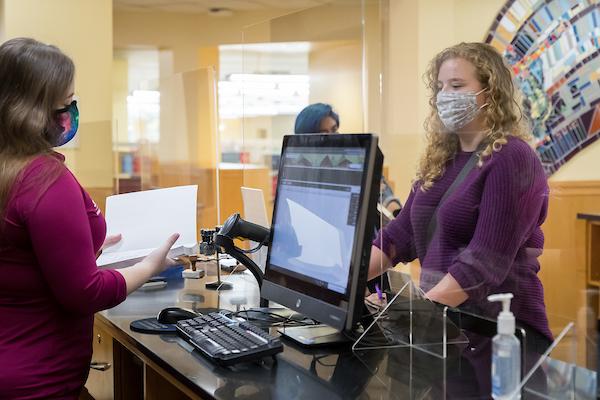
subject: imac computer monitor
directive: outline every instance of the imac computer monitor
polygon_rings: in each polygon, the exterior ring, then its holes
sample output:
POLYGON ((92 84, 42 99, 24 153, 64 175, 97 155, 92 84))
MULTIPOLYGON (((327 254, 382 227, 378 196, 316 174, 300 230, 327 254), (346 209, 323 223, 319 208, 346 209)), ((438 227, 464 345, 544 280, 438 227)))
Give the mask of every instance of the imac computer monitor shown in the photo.
POLYGON ((383 156, 378 147, 378 138, 370 134, 340 134, 336 135, 292 135, 284 137, 265 273, 261 291, 262 297, 280 304, 340 331, 351 331, 362 315, 365 289, 372 240, 375 223, 383 156))

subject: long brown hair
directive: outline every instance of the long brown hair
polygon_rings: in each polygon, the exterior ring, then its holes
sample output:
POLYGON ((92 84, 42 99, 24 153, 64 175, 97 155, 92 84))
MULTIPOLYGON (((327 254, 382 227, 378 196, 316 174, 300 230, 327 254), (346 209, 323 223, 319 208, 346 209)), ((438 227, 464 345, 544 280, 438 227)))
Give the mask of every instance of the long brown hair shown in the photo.
MULTIPOLYGON (((37 156, 45 154, 50 155, 60 133, 55 118, 55 108, 64 99, 74 79, 75 69, 73 61, 54 46, 44 44, 30 38, 15 38, 0 45, 0 216, 3 217, 15 182, 28 163, 37 156)), ((60 173, 60 164, 56 158, 52 157, 56 162, 42 172, 34 184, 40 184, 40 192, 44 191, 60 173)))
POLYGON ((454 58, 462 58, 475 66, 478 81, 486 88, 488 106, 482 109, 486 131, 485 141, 487 145, 481 153, 479 161, 479 166, 496 151, 500 151, 502 145, 507 143, 507 136, 513 136, 518 137, 526 141, 530 141, 532 137, 519 106, 515 99, 515 90, 511 72, 496 49, 485 43, 461 43, 441 51, 430 63, 425 78, 430 94, 429 100, 430 112, 425 122, 427 145, 418 167, 417 176, 423 190, 427 190, 444 172, 446 163, 454 158, 459 148, 458 136, 443 132, 436 104, 436 98, 439 91, 438 80, 439 69, 444 61, 454 58))

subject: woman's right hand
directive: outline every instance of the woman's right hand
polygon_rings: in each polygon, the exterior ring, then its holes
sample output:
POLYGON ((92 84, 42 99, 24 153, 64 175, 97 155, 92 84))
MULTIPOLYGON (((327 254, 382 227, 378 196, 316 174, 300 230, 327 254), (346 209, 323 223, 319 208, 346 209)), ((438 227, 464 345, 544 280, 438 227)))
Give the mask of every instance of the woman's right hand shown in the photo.
POLYGON ((140 287, 152 277, 159 274, 168 267, 178 264, 176 262, 168 257, 169 251, 179 237, 179 234, 173 234, 159 247, 153 251, 141 261, 130 267, 115 270, 118 272, 124 277, 127 289, 127 294, 131 293, 140 287))
POLYGON ((381 275, 385 272, 392 267, 392 263, 386 254, 377 247, 372 245, 369 264, 368 275, 368 280, 373 279, 381 275))
POLYGON ((145 257, 140 263, 144 265, 151 270, 153 275, 157 275, 169 267, 179 264, 173 259, 167 256, 171 248, 179 237, 179 233, 175 233, 170 236, 161 246, 157 248, 145 257))

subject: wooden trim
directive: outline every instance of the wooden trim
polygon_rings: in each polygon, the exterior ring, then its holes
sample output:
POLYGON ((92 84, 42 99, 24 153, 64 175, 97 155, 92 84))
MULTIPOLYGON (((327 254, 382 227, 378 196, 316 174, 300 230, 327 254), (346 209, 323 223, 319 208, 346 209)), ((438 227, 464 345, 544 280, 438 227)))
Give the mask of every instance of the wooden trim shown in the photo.
POLYGON ((89 374, 86 385, 88 391, 93 400, 108 400, 115 399, 114 390, 115 385, 114 382, 114 353, 112 336, 109 331, 97 324, 94 324, 93 331, 93 356, 92 361, 110 363, 112 367, 104 371, 95 370, 90 368, 89 374))
POLYGON ((146 400, 162 400, 166 399, 173 400, 189 400, 190 397, 186 394, 182 392, 177 388, 169 383, 167 376, 153 369, 147 364, 145 364, 145 375, 144 379, 145 397, 146 400))
POLYGON ((572 188, 593 187, 600 187, 600 180, 593 180, 571 181, 556 181, 548 180, 549 186, 564 187, 572 188))
POLYGON ((588 221, 586 228, 586 239, 587 243, 586 260, 587 279, 590 286, 600 287, 600 279, 598 279, 599 271, 596 270, 600 269, 600 222, 596 221, 588 221), (596 279, 593 279, 595 275, 596 279))
MULTIPOLYGON (((591 229, 589 224, 594 221, 577 218, 577 214, 600 214, 600 180, 578 181, 549 182, 550 189, 548 215, 542 229, 545 236, 544 252, 539 259, 541 267, 539 276, 544 288, 544 294, 550 326, 553 331, 564 326, 565 321, 577 321, 577 365, 591 367, 589 354, 596 354, 596 346, 590 343, 588 334, 591 326, 595 327, 598 315, 595 309, 597 301, 590 297, 589 293, 595 293, 598 289, 597 283, 591 281, 590 264, 596 256, 600 260, 600 253, 593 253, 591 247, 598 243, 598 238, 590 240, 591 229)), ((561 353, 554 356, 570 363, 572 356, 569 351, 561 353)), ((597 236, 600 232, 594 231, 597 236)), ((594 225, 597 231, 598 226, 594 225)))
POLYGON ((106 330, 125 348, 144 362, 149 367, 162 376, 171 384, 191 399, 196 399, 201 400, 204 398, 194 392, 162 367, 155 362, 138 349, 135 340, 120 329, 107 320, 100 314, 96 314, 95 323, 101 326, 106 330))
POLYGON ((144 373, 143 362, 141 358, 136 356, 118 341, 113 341, 114 373, 114 400, 144 400, 144 373))
POLYGON ((600 181, 549 181, 550 195, 551 197, 564 196, 571 196, 600 195, 600 181))

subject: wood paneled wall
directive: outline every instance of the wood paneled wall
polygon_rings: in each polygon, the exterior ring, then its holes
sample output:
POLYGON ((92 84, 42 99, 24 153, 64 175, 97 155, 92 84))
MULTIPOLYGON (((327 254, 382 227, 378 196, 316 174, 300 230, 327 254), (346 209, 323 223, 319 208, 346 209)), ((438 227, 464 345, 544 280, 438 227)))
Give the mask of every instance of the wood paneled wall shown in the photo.
POLYGON ((549 210, 547 219, 543 226, 545 237, 544 253, 540 258, 541 270, 539 275, 544 287, 546 305, 552 331, 556 335, 563 329, 567 322, 572 321, 576 323, 576 349, 569 346, 567 341, 558 351, 560 357, 568 361, 576 351, 577 364, 594 368, 596 362, 591 359, 596 358, 596 337, 594 320, 598 315, 598 303, 597 290, 588 286, 586 268, 586 221, 577 219, 577 213, 600 213, 600 181, 572 181, 570 182, 550 182, 549 210))

